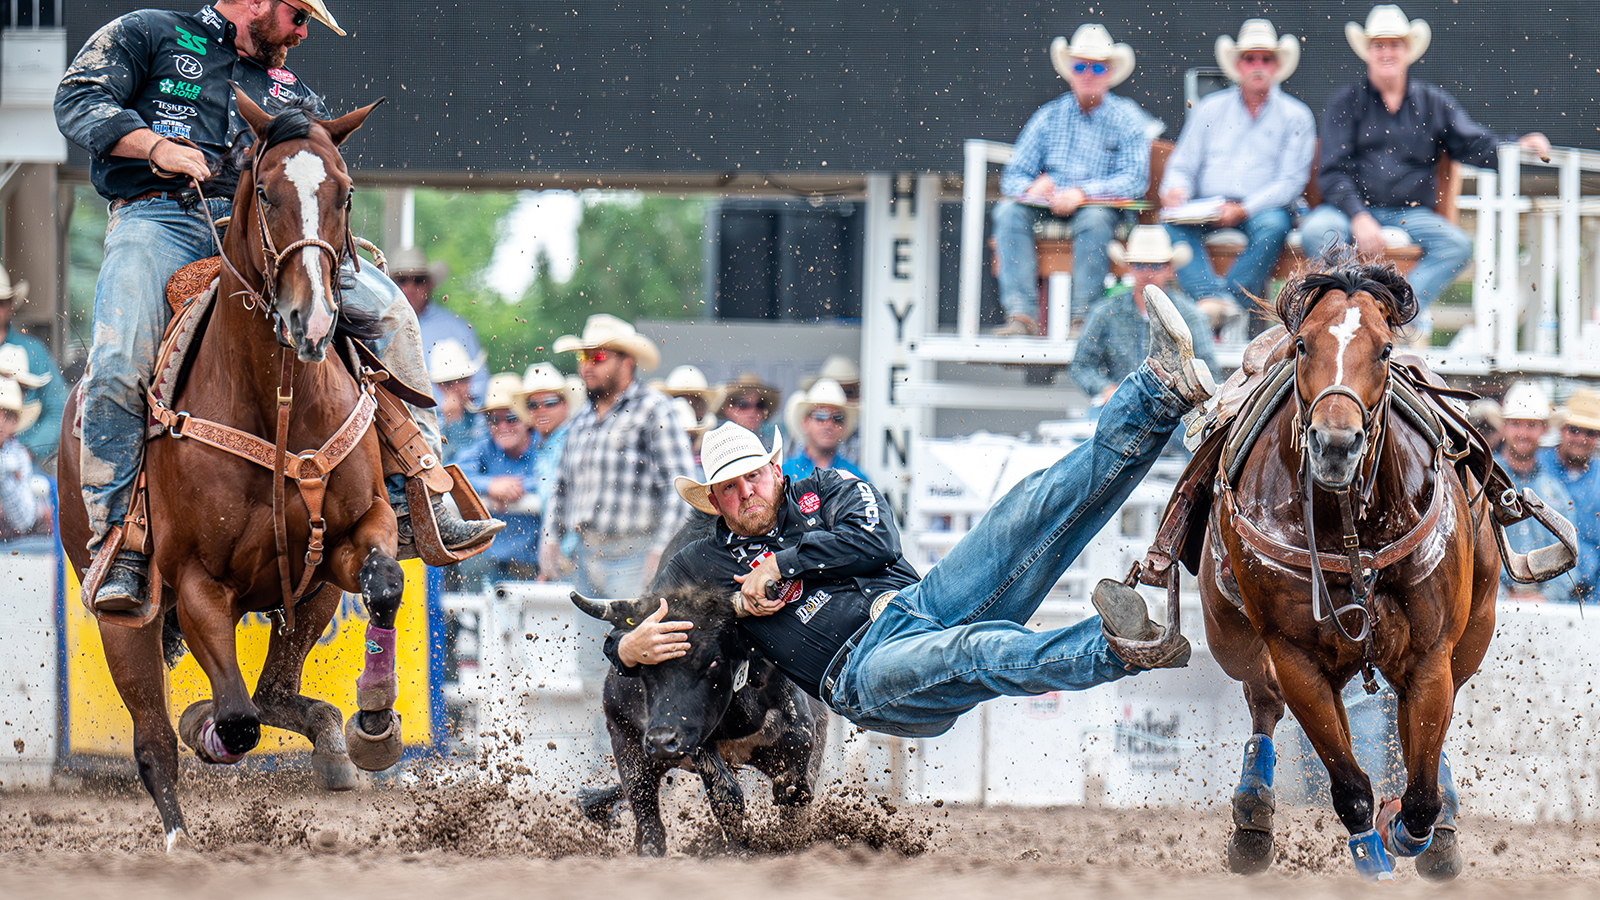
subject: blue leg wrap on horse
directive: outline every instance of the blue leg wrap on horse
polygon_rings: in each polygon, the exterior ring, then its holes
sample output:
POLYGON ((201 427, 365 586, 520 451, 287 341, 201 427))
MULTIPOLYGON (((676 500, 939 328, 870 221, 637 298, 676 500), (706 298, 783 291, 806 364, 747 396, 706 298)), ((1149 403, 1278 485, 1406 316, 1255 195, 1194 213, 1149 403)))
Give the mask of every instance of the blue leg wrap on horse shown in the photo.
POLYGON ((1262 734, 1255 734, 1246 743, 1243 769, 1240 787, 1260 784, 1270 788, 1273 784, 1275 765, 1275 747, 1270 736, 1262 734))
POLYGON ((1369 830, 1350 838, 1349 845, 1358 875, 1369 881, 1393 881, 1393 869, 1382 841, 1376 830, 1369 830))
POLYGON ((1459 799, 1446 754, 1441 753, 1438 783, 1441 796, 1441 809, 1434 826, 1455 829, 1459 806, 1459 799))

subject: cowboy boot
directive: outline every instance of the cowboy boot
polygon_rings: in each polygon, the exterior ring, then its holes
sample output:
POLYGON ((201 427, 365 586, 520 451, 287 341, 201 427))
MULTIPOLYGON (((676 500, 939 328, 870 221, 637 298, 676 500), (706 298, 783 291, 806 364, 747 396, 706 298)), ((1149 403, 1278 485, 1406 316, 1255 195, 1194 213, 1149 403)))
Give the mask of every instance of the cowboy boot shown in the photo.
POLYGON ((101 585, 95 595, 93 603, 95 610, 101 612, 122 612, 139 609, 143 605, 149 564, 147 554, 125 549, 117 552, 101 585))
MULTIPOLYGON (((1148 617, 1144 598, 1135 588, 1111 579, 1102 579, 1096 586, 1092 595, 1092 601, 1101 618, 1101 627, 1112 649, 1116 650, 1123 641, 1150 642, 1162 637, 1162 628, 1148 617)), ((1187 638, 1180 636, 1168 652, 1138 668, 1175 668, 1187 666, 1193 649, 1187 638)))
POLYGON ((1147 360, 1151 368, 1167 387, 1192 406, 1200 406, 1215 393, 1216 387, 1207 364, 1194 356, 1193 339, 1188 325, 1168 296, 1154 284, 1145 288, 1144 299, 1151 327, 1147 360))
MULTIPOLYGON (((505 521, 494 518, 479 520, 464 520, 453 506, 445 503, 442 495, 434 495, 430 498, 433 513, 442 542, 447 549, 454 551, 475 547, 488 541, 506 526, 505 521)), ((398 559, 416 558, 415 537, 407 504, 403 498, 397 501, 391 499, 397 517, 398 559)))

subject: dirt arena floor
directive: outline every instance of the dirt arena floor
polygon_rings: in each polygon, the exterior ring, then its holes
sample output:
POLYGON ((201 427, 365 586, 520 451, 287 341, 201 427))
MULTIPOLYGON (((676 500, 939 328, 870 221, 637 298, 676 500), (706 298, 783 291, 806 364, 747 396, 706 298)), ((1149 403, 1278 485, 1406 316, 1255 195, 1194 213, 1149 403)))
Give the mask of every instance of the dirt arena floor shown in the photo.
MULTIPOLYGON (((609 832, 578 817, 567 797, 516 797, 501 784, 408 779, 350 794, 320 794, 295 775, 213 775, 189 771, 183 801, 199 852, 170 857, 160 851, 159 823, 150 801, 126 779, 89 781, 74 791, 0 793, 0 897, 101 898, 332 898, 341 896, 515 898, 706 898, 952 898, 1103 898, 1309 897, 1342 896, 1367 890, 1353 875, 1342 829, 1330 811, 1305 807, 1280 809, 1277 863, 1270 874, 1246 879, 1225 873, 1224 847, 1230 827, 1224 800, 1207 810, 984 809, 929 805, 901 809, 877 797, 832 785, 804 829, 781 827, 764 797, 751 800, 759 853, 729 854, 691 784, 677 786, 664 806, 673 852, 666 860, 638 860, 631 855, 631 818, 609 832)), ((1600 888, 1600 826, 1529 826, 1464 815, 1461 841, 1469 868, 1448 890, 1451 897, 1594 895, 1600 888)), ((1405 860, 1389 896, 1437 896, 1442 888, 1421 881, 1405 860)))

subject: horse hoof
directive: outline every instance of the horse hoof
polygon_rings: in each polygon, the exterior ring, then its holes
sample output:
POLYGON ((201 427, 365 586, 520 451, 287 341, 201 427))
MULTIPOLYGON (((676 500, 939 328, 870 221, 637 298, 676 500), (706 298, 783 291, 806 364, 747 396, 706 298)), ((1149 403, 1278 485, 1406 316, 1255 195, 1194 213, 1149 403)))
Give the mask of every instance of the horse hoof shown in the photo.
POLYGON ((1259 874, 1269 868, 1274 859, 1274 845, 1272 833, 1268 832, 1240 829, 1235 829, 1228 847, 1229 870, 1236 874, 1247 875, 1259 874))
POLYGON ((390 718, 387 726, 381 734, 371 735, 364 731, 359 723, 363 712, 356 712, 347 720, 344 731, 351 762, 356 766, 367 771, 380 771, 392 767, 399 759, 403 749, 400 716, 397 712, 389 710, 390 718))
POLYGON ((341 792, 355 790, 361 786, 361 777, 358 770, 347 755, 327 753, 313 753, 310 760, 312 772, 318 783, 325 790, 331 792, 341 792))
POLYGON ((202 761, 212 764, 235 764, 259 741, 259 723, 241 722, 229 723, 226 735, 223 727, 213 720, 213 703, 210 699, 193 702, 181 715, 178 727, 180 737, 202 761), (242 749, 236 752, 229 750, 229 738, 242 749), (254 729, 252 738, 251 725, 254 729))
POLYGON ((1440 882, 1454 879, 1460 874, 1464 866, 1463 857, 1457 844, 1455 831, 1435 826, 1433 840, 1429 848, 1416 858, 1416 866, 1418 874, 1425 879, 1440 882))
POLYGON ((179 827, 166 835, 166 852, 170 855, 177 855, 198 853, 197 849, 190 839, 185 829, 179 827))

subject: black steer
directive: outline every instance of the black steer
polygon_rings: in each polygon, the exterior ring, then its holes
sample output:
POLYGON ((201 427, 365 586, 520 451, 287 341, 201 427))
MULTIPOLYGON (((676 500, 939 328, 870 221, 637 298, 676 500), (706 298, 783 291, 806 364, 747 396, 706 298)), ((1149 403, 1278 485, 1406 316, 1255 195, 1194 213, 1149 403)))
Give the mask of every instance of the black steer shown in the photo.
MULTIPOLYGON (((610 808, 624 793, 635 817, 637 851, 644 856, 661 856, 667 849, 658 796, 661 777, 673 766, 700 774, 714 814, 730 844, 743 849, 748 836, 743 794, 731 768, 748 764, 765 774, 772 782, 774 803, 787 812, 810 803, 825 744, 826 707, 805 695, 772 664, 749 648, 735 627, 735 614, 730 598, 691 594, 667 596, 667 621, 692 621, 689 652, 683 657, 643 668, 640 678, 609 674, 604 685, 604 708, 621 785, 584 798, 584 812, 597 820, 609 819, 610 808)), ((636 600, 592 600, 573 592, 572 601, 587 614, 623 628, 633 627, 659 607, 659 597, 636 600)))

